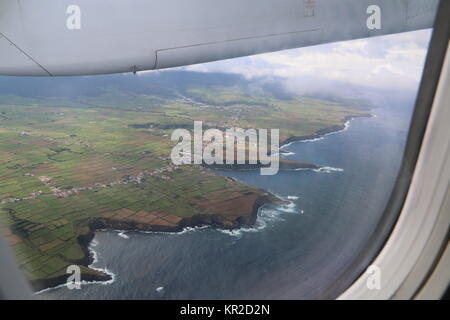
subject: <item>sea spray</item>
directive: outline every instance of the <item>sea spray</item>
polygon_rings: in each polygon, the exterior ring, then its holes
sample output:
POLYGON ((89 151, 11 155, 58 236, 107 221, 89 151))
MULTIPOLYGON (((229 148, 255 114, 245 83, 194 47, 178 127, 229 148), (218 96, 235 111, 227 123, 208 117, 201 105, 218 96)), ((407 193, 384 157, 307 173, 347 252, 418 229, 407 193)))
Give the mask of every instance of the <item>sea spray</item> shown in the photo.
POLYGON ((318 168, 320 169, 316 169, 312 170, 315 172, 322 173, 329 173, 338 172, 342 172, 345 170, 341 168, 337 168, 325 166, 323 167, 318 168))

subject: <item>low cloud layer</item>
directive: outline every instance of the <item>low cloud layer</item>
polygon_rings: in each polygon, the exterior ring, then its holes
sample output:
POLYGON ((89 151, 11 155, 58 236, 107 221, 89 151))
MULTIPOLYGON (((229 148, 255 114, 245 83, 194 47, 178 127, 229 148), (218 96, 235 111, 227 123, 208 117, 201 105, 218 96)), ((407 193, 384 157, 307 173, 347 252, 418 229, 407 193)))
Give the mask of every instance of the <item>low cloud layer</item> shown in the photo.
POLYGON ((259 55, 186 67, 181 69, 204 72, 229 72, 241 74, 248 78, 261 77, 275 77, 283 79, 287 87, 296 91, 321 90, 321 87, 329 88, 331 84, 342 84, 379 89, 415 90, 420 80, 431 33, 430 29, 413 32, 359 40, 342 42, 259 55))

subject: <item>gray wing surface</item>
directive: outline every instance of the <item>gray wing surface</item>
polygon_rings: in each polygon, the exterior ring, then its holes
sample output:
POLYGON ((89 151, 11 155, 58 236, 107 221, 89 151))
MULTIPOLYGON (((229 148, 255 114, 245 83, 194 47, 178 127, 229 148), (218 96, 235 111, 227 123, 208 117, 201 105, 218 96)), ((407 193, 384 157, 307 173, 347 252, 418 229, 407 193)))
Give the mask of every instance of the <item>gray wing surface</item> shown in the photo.
POLYGON ((33 76, 60 76, 101 74, 160 69, 199 63, 339 41, 363 38, 430 28, 437 10, 438 0, 228 0, 18 0, 0 0, 0 75, 33 76))

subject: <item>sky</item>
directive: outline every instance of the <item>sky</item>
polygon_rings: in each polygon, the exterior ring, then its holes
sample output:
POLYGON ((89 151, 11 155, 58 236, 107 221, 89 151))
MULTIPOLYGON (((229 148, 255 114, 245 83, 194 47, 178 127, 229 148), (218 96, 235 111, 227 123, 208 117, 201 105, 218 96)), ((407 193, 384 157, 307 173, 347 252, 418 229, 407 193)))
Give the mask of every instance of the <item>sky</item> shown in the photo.
POLYGON ((319 86, 328 87, 332 84, 338 83, 380 89, 415 89, 419 83, 432 30, 423 30, 413 32, 335 43, 258 55, 190 66, 180 69, 204 72, 228 72, 242 74, 247 78, 262 77, 278 77, 284 80, 287 87, 298 91, 309 87, 313 84, 319 86))

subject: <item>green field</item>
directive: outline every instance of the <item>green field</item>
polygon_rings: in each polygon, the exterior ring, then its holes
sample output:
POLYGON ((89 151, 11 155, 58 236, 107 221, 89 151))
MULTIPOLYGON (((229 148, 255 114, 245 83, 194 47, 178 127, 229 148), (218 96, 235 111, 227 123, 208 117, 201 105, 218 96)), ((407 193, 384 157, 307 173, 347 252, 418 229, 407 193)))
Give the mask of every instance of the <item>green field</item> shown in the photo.
POLYGON ((86 267, 86 249, 78 241, 91 232, 90 224, 97 219, 127 223, 138 229, 150 224, 165 227, 175 227, 184 219, 200 214, 224 214, 234 219, 250 214, 255 199, 262 191, 231 180, 201 166, 173 166, 169 158, 174 143, 169 140, 174 128, 191 128, 194 120, 202 120, 208 127, 279 128, 282 142, 293 136, 309 136, 322 129, 340 125, 345 117, 363 115, 364 111, 335 102, 299 97, 281 99, 263 94, 250 94, 241 88, 230 86, 197 86, 169 94, 139 93, 116 89, 99 90, 99 94, 83 96, 77 99, 56 97, 27 97, 16 95, 0 95, 0 226, 16 254, 18 262, 30 280, 53 279, 63 275, 69 264, 83 264, 83 273, 99 274, 86 267))

